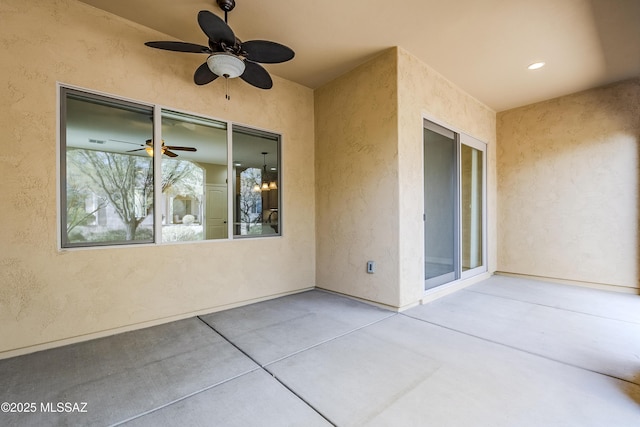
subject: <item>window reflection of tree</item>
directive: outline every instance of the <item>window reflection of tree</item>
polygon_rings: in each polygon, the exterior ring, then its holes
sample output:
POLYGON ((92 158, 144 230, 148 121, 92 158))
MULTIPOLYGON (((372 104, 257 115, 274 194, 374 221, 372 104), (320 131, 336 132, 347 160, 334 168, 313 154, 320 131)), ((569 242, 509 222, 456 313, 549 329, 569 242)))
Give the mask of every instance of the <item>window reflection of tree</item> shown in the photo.
POLYGON ((255 186, 260 184, 261 180, 261 170, 257 168, 248 168, 240 172, 239 206, 242 234, 246 234, 250 233, 252 226, 262 222, 261 214, 262 210, 262 200, 261 193, 254 190, 255 186))

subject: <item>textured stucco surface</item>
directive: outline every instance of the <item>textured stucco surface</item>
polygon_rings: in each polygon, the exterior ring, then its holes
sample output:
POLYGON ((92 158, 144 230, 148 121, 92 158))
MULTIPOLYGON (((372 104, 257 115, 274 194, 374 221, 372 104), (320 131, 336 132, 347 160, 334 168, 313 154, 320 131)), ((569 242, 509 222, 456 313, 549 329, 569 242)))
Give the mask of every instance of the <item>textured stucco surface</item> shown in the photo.
POLYGON ((496 113, 488 107, 467 94, 434 70, 403 49, 398 49, 398 121, 399 203, 400 263, 401 306, 408 305, 421 298, 424 284, 424 225, 423 221, 424 203, 424 195, 422 186, 423 174, 423 116, 436 121, 458 132, 462 132, 487 144, 487 204, 488 272, 495 271, 496 259, 496 113))
POLYGON ((631 288, 639 288, 639 248, 638 244, 639 192, 640 92, 640 78, 500 113, 498 117, 499 227, 499 271, 631 288))
POLYGON ((398 207, 397 119, 396 49, 389 49, 377 57, 315 91, 317 242, 317 286, 392 306, 399 306, 398 271, 399 262, 398 207), (369 259, 376 261, 376 274, 366 274, 366 263, 369 259))
POLYGON ((392 48, 365 64, 316 91, 315 98, 316 130, 317 220, 317 282, 318 286, 401 308, 419 302, 424 290, 423 175, 422 145, 423 113, 435 118, 488 144, 488 159, 490 271, 495 269, 495 112, 468 95, 402 48, 392 48), (376 260, 378 270, 373 276, 365 272, 366 260, 376 260))
POLYGON ((230 81, 231 101, 225 99, 223 83, 198 87, 192 83, 193 72, 206 56, 165 52, 144 47, 144 41, 171 38, 73 0, 3 0, 0 4, 0 80, 0 132, 3 143, 0 155, 0 308, 0 352, 21 348, 166 319, 314 286, 315 282, 315 229, 314 168, 313 91, 274 76, 274 89, 264 92, 237 80, 230 81), (283 237, 258 240, 208 242, 173 245, 66 251, 57 250, 56 159, 57 130, 57 82, 240 123, 283 134, 283 237))

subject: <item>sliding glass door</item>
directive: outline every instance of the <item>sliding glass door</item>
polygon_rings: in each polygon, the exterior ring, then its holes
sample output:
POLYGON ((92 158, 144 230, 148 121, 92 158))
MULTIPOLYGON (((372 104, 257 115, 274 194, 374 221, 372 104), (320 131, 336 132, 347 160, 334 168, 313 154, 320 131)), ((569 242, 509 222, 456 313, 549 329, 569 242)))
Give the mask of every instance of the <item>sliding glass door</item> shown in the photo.
POLYGON ((472 276, 486 270, 485 229, 485 144, 468 136, 455 132, 432 122, 424 120, 424 214, 425 290, 456 280, 472 276))
POLYGON ((457 279, 457 241, 456 237, 457 187, 456 159, 457 137, 455 133, 429 122, 424 129, 424 161, 425 225, 424 229, 425 237, 425 273, 426 289, 457 279))
POLYGON ((461 203, 460 207, 461 225, 461 277, 467 277, 479 272, 486 271, 484 260, 484 161, 484 151, 469 145, 473 142, 465 139, 466 144, 461 144, 461 203))

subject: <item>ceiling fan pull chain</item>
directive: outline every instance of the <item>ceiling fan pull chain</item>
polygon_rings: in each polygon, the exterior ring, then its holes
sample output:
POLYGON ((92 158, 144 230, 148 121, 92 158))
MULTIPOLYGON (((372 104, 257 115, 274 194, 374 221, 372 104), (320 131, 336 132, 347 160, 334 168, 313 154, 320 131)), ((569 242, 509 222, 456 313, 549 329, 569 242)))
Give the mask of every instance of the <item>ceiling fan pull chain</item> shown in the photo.
POLYGON ((226 89, 225 98, 228 100, 230 100, 229 89, 228 81, 229 79, 225 77, 226 89))

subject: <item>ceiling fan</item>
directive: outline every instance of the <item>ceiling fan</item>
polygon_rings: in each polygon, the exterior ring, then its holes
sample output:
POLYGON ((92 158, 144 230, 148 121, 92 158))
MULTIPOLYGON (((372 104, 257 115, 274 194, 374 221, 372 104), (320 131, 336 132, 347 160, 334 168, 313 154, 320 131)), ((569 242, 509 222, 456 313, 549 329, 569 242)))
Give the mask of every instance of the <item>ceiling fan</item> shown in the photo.
POLYGON ((292 59, 295 54, 293 50, 286 46, 275 42, 263 40, 252 40, 244 42, 237 38, 227 23, 227 15, 235 6, 235 0, 217 0, 217 4, 225 13, 225 21, 211 12, 203 10, 198 13, 198 24, 208 38, 208 46, 176 41, 152 41, 144 43, 149 47, 177 52, 198 53, 209 54, 207 61, 195 70, 194 81, 197 85, 207 84, 220 77, 227 79, 237 77, 254 86, 263 89, 270 89, 273 83, 269 73, 258 63, 281 63, 292 59))
MULTIPOLYGON (((184 151, 195 152, 198 150, 194 147, 169 146, 166 146, 163 139, 161 149, 161 154, 164 154, 170 157, 176 157, 179 155, 169 150, 180 151, 184 151)), ((135 152, 144 150, 151 156, 153 156, 153 140, 149 139, 145 141, 145 146, 142 148, 126 151, 129 152, 135 152)))

